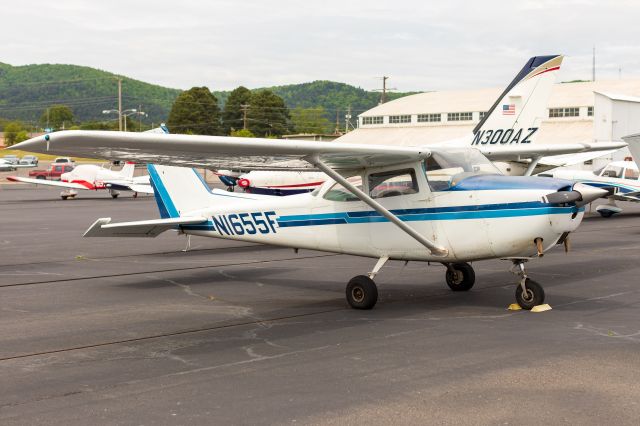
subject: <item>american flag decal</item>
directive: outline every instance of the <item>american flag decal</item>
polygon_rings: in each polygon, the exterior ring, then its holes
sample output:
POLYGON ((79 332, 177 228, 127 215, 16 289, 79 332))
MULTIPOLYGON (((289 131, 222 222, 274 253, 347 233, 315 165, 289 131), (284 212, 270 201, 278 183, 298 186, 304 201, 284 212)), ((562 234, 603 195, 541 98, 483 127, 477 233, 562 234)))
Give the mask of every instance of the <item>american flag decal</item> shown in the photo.
POLYGON ((505 115, 515 115, 515 104, 510 104, 506 105, 502 105, 502 114, 505 115))

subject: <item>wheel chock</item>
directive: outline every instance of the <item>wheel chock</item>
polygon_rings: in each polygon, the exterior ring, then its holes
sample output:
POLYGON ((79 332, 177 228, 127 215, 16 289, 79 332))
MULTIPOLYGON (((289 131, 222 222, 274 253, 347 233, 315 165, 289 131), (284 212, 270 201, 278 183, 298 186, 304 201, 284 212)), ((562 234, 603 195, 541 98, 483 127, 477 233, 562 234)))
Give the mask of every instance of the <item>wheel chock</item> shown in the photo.
POLYGON ((531 312, 537 313, 552 310, 552 307, 548 304, 541 304, 543 305, 538 305, 534 306, 531 310, 531 312))
POLYGON ((520 305, 516 303, 513 303, 509 305, 507 309, 511 311, 515 311, 522 310, 522 306, 521 308, 520 305))

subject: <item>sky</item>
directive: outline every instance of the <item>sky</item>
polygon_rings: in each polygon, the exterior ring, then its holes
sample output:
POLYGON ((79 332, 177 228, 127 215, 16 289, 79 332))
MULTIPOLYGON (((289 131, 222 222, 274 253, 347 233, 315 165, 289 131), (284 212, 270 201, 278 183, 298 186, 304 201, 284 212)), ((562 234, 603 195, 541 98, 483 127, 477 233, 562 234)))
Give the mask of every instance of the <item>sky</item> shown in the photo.
POLYGON ((21 0, 4 6, 0 27, 0 61, 13 65, 60 63, 90 66, 163 86, 185 89, 195 86, 206 86, 213 90, 229 90, 241 85, 251 88, 324 80, 344 82, 369 90, 381 87, 381 75, 389 76, 388 85, 400 91, 446 90, 505 86, 531 56, 561 53, 567 55, 559 80, 591 79, 592 48, 596 48, 596 79, 640 78, 640 1, 547 0, 475 1, 351 0, 295 1, 285 0, 137 1, 21 0))

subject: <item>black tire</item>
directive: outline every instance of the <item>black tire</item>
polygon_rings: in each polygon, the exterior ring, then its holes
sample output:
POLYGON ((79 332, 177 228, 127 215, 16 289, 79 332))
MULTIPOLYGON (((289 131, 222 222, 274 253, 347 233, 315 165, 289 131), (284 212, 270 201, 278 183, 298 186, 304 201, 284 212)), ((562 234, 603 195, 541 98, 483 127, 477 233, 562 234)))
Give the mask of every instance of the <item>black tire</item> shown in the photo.
POLYGON ((235 187, 233 186, 228 186, 227 189, 228 192, 235 192, 235 187))
POLYGON ((613 216, 614 214, 614 212, 606 210, 602 211, 597 212, 604 218, 609 218, 613 216))
POLYGON ((41 175, 39 175, 35 177, 37 178, 35 179, 46 180, 46 177, 41 175))
POLYGON ((66 195, 61 195, 62 200, 66 200, 70 197, 66 195))
POLYGON ((115 199, 117 198, 119 194, 111 194, 112 198, 115 199))
POLYGON ((535 306, 543 304, 545 299, 545 294, 542 286, 536 282, 528 278, 527 277, 525 284, 527 291, 526 296, 523 292, 522 287, 519 283, 516 287, 515 297, 517 302, 520 307, 526 310, 531 310, 535 306))
POLYGON ((352 308, 365 310, 372 309, 376 304, 378 297, 377 287, 374 281, 367 276, 363 275, 359 275, 351 279, 346 287, 346 297, 349 304, 352 308))
POLYGON ((447 284, 452 291, 467 291, 471 289, 475 282, 475 273, 471 265, 467 263, 455 263, 448 266, 445 277, 447 284))

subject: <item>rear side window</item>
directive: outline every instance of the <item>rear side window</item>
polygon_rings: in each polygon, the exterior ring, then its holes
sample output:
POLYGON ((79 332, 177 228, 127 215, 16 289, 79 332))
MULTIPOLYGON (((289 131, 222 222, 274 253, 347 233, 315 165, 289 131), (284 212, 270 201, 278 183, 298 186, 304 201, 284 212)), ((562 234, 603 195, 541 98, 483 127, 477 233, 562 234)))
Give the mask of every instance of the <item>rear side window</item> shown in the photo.
POLYGON ((384 198, 418 193, 418 186, 416 176, 414 169, 404 169, 377 173, 369 175, 369 190, 371 198, 384 198))

